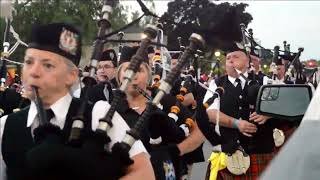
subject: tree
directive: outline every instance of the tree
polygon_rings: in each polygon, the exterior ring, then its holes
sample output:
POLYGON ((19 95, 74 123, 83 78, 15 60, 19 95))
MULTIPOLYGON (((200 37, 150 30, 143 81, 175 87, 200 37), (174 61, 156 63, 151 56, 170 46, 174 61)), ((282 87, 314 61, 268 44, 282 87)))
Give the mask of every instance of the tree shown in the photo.
POLYGON ((140 16, 140 12, 137 10, 133 12, 132 11, 131 16, 132 20, 138 19, 140 16))
MULTIPOLYGON (((218 4, 216 4, 208 0, 176 0, 168 3, 168 10, 161 16, 160 20, 164 25, 164 32, 168 37, 168 48, 171 50, 179 50, 179 47, 177 37, 181 37, 182 41, 182 45, 187 45, 189 37, 193 33, 200 33, 206 40, 208 49, 204 61, 200 62, 203 72, 209 73, 212 68, 208 66, 213 62, 216 61, 213 54, 217 49, 224 50, 230 45, 230 42, 237 41, 241 41, 242 37, 240 29, 240 23, 247 25, 253 20, 252 16, 244 10, 249 5, 241 3, 239 4, 235 3, 231 4, 227 2, 218 4)), ((220 68, 223 69, 224 56, 220 56, 221 64, 220 68)))
MULTIPOLYGON (((156 19, 154 17, 150 16, 145 16, 140 23, 139 23, 141 27, 144 27, 148 24, 154 24, 156 23, 156 19)), ((146 6, 150 11, 155 13, 156 9, 155 11, 155 5, 153 1, 154 0, 145 0, 144 2, 146 6)))
MULTIPOLYGON (((140 29, 144 29, 144 27, 148 24, 154 24, 156 23, 156 19, 154 17, 150 16, 144 16, 136 26, 140 28, 140 29)), ((143 1, 143 2, 150 11, 151 12, 155 13, 155 4, 153 0, 147 0, 143 1)), ((131 13, 132 20, 138 19, 141 15, 140 11, 136 11, 138 10, 135 11, 131 13)))
POLYGON ((243 3, 237 4, 235 3, 231 4, 227 2, 219 4, 216 4, 207 0, 176 0, 168 3, 168 11, 162 15, 160 21, 164 22, 164 30, 168 38, 168 45, 170 49, 177 49, 178 42, 176 37, 181 36, 184 44, 188 44, 188 39, 192 32, 196 32, 201 34, 205 37, 210 46, 222 42, 218 40, 225 40, 229 41, 234 40, 240 40, 241 34, 239 24, 243 22, 246 26, 250 23, 253 18, 249 13, 245 12, 245 8, 249 5, 243 3))
MULTIPOLYGON (((98 28, 97 23, 98 18, 101 17, 102 13, 103 0, 79 0, 75 1, 71 0, 40 0, 36 1, 26 0, 25 1, 19 0, 15 0, 13 6, 15 10, 13 14, 13 18, 12 25, 23 41, 28 42, 28 38, 31 31, 32 24, 38 23, 42 24, 56 22, 66 22, 74 25, 78 27, 83 33, 83 44, 91 44, 96 37, 98 28)), ((109 19, 111 23, 113 29, 117 29, 127 23, 127 19, 126 8, 120 4, 118 0, 115 0, 113 4, 113 11, 109 19)), ((24 48, 18 48, 16 53, 14 53, 12 59, 16 59, 21 60, 23 54, 24 48)), ((3 27, 4 20, 0 18, 1 30, 3 35, 3 27)), ((1 43, 2 45, 2 38, 1 43)))

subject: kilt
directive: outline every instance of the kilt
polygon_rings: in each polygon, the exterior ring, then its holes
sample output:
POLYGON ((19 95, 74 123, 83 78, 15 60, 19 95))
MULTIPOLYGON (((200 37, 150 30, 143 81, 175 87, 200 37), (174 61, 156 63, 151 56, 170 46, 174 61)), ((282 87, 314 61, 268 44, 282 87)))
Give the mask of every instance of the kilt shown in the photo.
MULTIPOLYGON (((245 175, 234 175, 227 170, 229 169, 226 168, 218 172, 217 179, 218 180, 257 180, 274 156, 274 153, 270 153, 266 154, 254 154, 250 155, 250 166, 245 175)), ((206 180, 208 180, 210 175, 209 170, 210 172, 210 162, 209 164, 206 175, 206 180)))

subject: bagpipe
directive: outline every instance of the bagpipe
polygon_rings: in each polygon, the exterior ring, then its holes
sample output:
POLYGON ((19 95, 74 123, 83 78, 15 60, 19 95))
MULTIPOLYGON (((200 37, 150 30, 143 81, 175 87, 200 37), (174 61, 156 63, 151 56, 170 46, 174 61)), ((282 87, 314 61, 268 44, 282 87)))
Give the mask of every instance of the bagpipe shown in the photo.
POLYGON ((274 49, 274 51, 271 65, 270 66, 269 72, 273 73, 272 74, 272 79, 275 80, 276 80, 278 72, 277 74, 277 65, 276 65, 278 61, 279 55, 279 51, 280 47, 279 46, 275 46, 274 49))
MULTIPOLYGON (((252 50, 253 52, 254 46, 253 33, 251 28, 249 32, 249 37, 247 38, 245 34, 246 33, 245 24, 241 23, 240 26, 241 31, 242 35, 242 44, 244 48, 244 50, 246 54, 249 59, 249 70, 252 75, 252 81, 251 79, 250 84, 255 84, 257 83, 256 79, 256 75, 254 67, 253 67, 251 55, 250 54, 252 50), (248 42, 248 38, 249 40, 251 42, 248 42)), ((244 77, 243 74, 240 74, 240 76, 244 77)), ((246 79, 245 77, 244 79, 246 79)))
POLYGON ((305 50, 304 49, 303 47, 298 48, 298 52, 294 53, 290 51, 290 44, 287 44, 287 40, 283 42, 284 48, 284 53, 283 55, 279 55, 284 61, 285 69, 285 73, 284 82, 290 84, 294 83, 295 84, 303 84, 307 83, 307 81, 306 77, 308 77, 308 74, 305 73, 306 68, 300 60, 301 53, 305 50))
POLYGON ((286 68, 285 77, 285 81, 288 81, 292 79, 294 76, 293 72, 295 69, 296 75, 295 83, 300 84, 304 84, 305 82, 302 75, 302 65, 299 59, 299 58, 301 54, 304 50, 304 48, 298 48, 298 52, 295 54, 294 59, 290 62, 286 68))
MULTIPOLYGON (((198 75, 197 72, 198 68, 197 67, 199 55, 199 54, 203 52, 198 50, 195 54, 194 57, 193 61, 189 62, 186 66, 185 69, 185 73, 187 74, 183 74, 183 73, 180 75, 182 79, 180 86, 179 94, 176 95, 177 100, 178 100, 181 102, 185 101, 184 100, 184 96, 187 94, 192 92, 192 88, 194 87, 194 78, 198 75), (192 64, 196 66, 189 65, 192 64)), ((179 36, 178 38, 180 49, 180 51, 183 52, 183 51, 185 48, 186 47, 179 43, 181 43, 181 39, 179 36)))
MULTIPOLYGON (((199 50, 197 50, 197 51, 194 55, 193 61, 188 62, 185 67, 183 72, 180 74, 178 79, 176 82, 175 86, 173 87, 177 89, 178 90, 172 91, 173 95, 175 95, 177 100, 182 104, 187 107, 188 107, 189 110, 193 112, 196 108, 197 104, 195 99, 194 94, 196 90, 195 85, 195 83, 199 83, 205 87, 206 89, 206 86, 201 82, 197 81, 200 73, 200 69, 198 67, 198 62, 202 60, 203 56, 203 51, 199 50), (181 84, 176 84, 179 83, 181 84)), ((178 37, 178 40, 181 53, 185 48, 186 47, 181 44, 181 37, 178 37)))
POLYGON ((248 76, 247 78, 244 74, 244 73, 237 69, 234 70, 240 75, 238 76, 244 78, 248 87, 248 99, 249 103, 250 111, 252 114, 255 110, 256 99, 259 90, 262 85, 262 80, 258 79, 263 77, 260 77, 256 76, 256 71, 254 67, 253 66, 251 56, 252 51, 254 51, 255 43, 253 36, 253 33, 251 28, 248 33, 245 28, 245 24, 241 23, 240 26, 242 36, 242 40, 241 44, 237 43, 236 44, 239 48, 243 50, 247 56, 249 60, 248 69, 247 68, 248 76), (246 34, 247 33, 250 35, 246 36, 246 34))
POLYGON ((0 59, 2 63, 0 71, 0 91, 4 91, 8 87, 6 83, 8 79, 7 75, 8 73, 7 63, 10 63, 16 65, 21 66, 24 64, 22 63, 13 61, 9 59, 10 55, 17 49, 19 45, 23 45, 27 47, 27 44, 20 39, 18 34, 14 31, 14 29, 11 24, 12 20, 12 6, 11 1, 4 1, 6 2, 1 2, 1 17, 4 17, 5 21, 4 37, 3 42, 3 51, 1 52, 0 59), (11 33, 16 41, 14 45, 11 48, 10 43, 10 33, 11 33))
POLYGON ((6 25, 4 34, 3 47, 3 53, 2 51, 0 58, 1 56, 2 65, 0 71, 0 91, 4 91, 5 87, 7 72, 7 61, 5 61, 9 56, 9 50, 10 46, 9 39, 9 35, 11 23, 11 8, 9 5, 9 11, 7 10, 5 14, 6 25))
POLYGON ((19 83, 15 83, 10 86, 11 87, 7 87, 3 90, 5 91, 0 92, 0 117, 4 115, 19 111, 30 104, 30 101, 25 93, 23 88, 22 85, 18 84, 19 83))
POLYGON ((161 50, 157 49, 156 49, 155 53, 152 59, 152 68, 153 80, 152 84, 150 88, 153 89, 158 89, 160 85, 160 82, 162 75, 163 70, 161 60, 161 50))
MULTIPOLYGON (((144 123, 148 119, 154 108, 150 103, 145 112, 139 119, 136 125, 129 131, 121 143, 116 143, 110 152, 104 148, 109 144, 110 140, 108 133, 113 126, 112 121, 118 100, 124 97, 124 92, 137 71, 143 60, 145 51, 157 34, 156 28, 149 26, 145 29, 146 38, 142 39, 138 51, 132 58, 129 66, 125 73, 124 78, 119 90, 115 91, 115 96, 105 116, 99 120, 98 128, 94 131, 90 131, 86 126, 91 122, 86 116, 86 110, 92 108, 88 105, 86 97, 81 103, 75 117, 72 118, 72 125, 69 137, 64 137, 61 129, 53 124, 49 123, 40 98, 37 91, 37 87, 33 87, 34 91, 33 98, 37 107, 40 122, 39 126, 34 131, 34 137, 36 146, 26 153, 27 158, 26 161, 32 179, 47 179, 52 177, 62 179, 74 178, 81 179, 118 179, 126 173, 128 166, 133 163, 129 156, 129 151, 134 142, 139 139, 139 136, 144 123), (62 174, 68 169, 68 174, 62 174)), ((106 1, 103 7, 104 18, 99 21, 100 28, 98 34, 98 38, 95 42, 94 49, 90 65, 90 77, 94 76, 96 67, 102 48, 102 44, 107 42, 105 33, 110 26, 107 17, 111 10, 110 2, 106 1)), ((189 60, 198 47, 202 46, 202 39, 197 35, 192 35, 190 46, 184 54, 183 62, 189 60)), ((169 88, 169 83, 173 81, 175 76, 180 72, 177 68, 172 75, 168 77, 164 87, 160 86, 160 93, 169 88)), ((151 103, 157 105, 162 97, 158 95, 151 103)))
POLYGON ((8 63, 15 65, 19 67, 23 65, 23 63, 17 62, 9 59, 11 54, 17 49, 19 45, 27 46, 27 44, 22 41, 19 36, 14 30, 11 24, 12 20, 12 6, 11 1, 1 1, 1 17, 4 17, 5 21, 4 37, 3 42, 3 51, 1 51, 0 60, 1 64, 0 73, 0 117, 5 114, 12 113, 15 108, 19 107, 21 108, 24 104, 25 99, 21 94, 21 84, 18 77, 13 70, 13 73, 9 72, 8 63), (10 32, 16 41, 12 48, 10 45, 10 32))
MULTIPOLYGON (((144 122, 152 112, 152 110, 156 105, 160 103, 161 99, 167 94, 169 93, 176 79, 176 77, 180 75, 182 69, 188 61, 189 61, 194 58, 194 54, 196 53, 197 49, 200 49, 204 47, 204 41, 200 35, 196 34, 192 34, 190 38, 190 43, 181 56, 176 67, 171 70, 171 71, 161 83, 159 87, 159 90, 155 97, 154 97, 152 102, 148 103, 145 111, 139 119, 136 125, 140 125, 139 124, 144 122)), ((176 159, 179 155, 179 151, 175 144, 169 147, 170 157, 171 155, 172 159, 176 159)), ((159 137, 164 135, 164 134, 168 132, 161 132, 163 133, 158 135, 159 137)), ((137 126, 135 127, 139 128, 139 126, 137 126)), ((175 168, 177 167, 176 165, 175 168)))
MULTIPOLYGON (((277 76, 277 64, 279 63, 284 65, 285 67, 285 73, 284 82, 287 83, 291 84, 293 83, 298 84, 302 84, 306 83, 306 73, 303 73, 306 71, 303 64, 300 62, 299 58, 304 50, 302 47, 298 48, 298 52, 294 52, 296 53, 290 51, 290 44, 287 43, 287 41, 283 41, 284 50, 280 50, 280 46, 275 46, 274 49, 270 49, 263 47, 257 43, 255 42, 253 38, 251 38, 251 44, 254 44, 262 50, 270 52, 274 53, 273 54, 272 63, 270 64, 269 73, 271 73, 271 79, 275 80, 277 76), (283 58, 284 62, 281 62, 283 58), (279 54, 282 53, 284 54, 279 54)), ((267 82, 272 84, 272 81, 267 82)), ((243 32, 248 33, 246 30, 243 32)))
POLYGON ((153 81, 149 89, 155 92, 152 94, 156 94, 158 87, 159 89, 160 84, 160 80, 166 77, 167 73, 170 71, 169 66, 170 68, 170 64, 169 64, 171 60, 170 51, 169 51, 164 47, 160 45, 163 44, 164 38, 163 31, 163 27, 162 23, 158 22, 157 25, 158 28, 156 44, 155 45, 155 51, 151 61, 152 62, 151 66, 153 77, 153 81))
MULTIPOLYGON (((219 127, 219 123, 215 123, 217 124, 215 125, 212 123, 210 123, 208 115, 206 111, 209 107, 217 98, 221 97, 224 93, 224 89, 221 87, 217 87, 216 91, 211 93, 213 93, 213 95, 207 101, 203 103, 200 99, 201 98, 197 98, 197 104, 199 104, 196 109, 196 113, 195 113, 194 117, 196 120, 199 128, 208 141, 210 142, 212 146, 215 146, 222 143, 221 141, 219 127)), ((210 91, 212 90, 207 90, 210 91)))
MULTIPOLYGON (((183 131, 182 135, 178 133, 173 137, 177 137, 176 138, 175 142, 179 142, 189 135, 194 123, 193 117, 183 117, 184 111, 188 110, 183 106, 182 102, 184 101, 184 97, 187 93, 191 93, 195 82, 194 77, 196 72, 191 73, 191 69, 189 75, 185 75, 182 73, 177 76, 181 78, 176 78, 173 83, 173 88, 180 88, 180 94, 177 94, 174 99, 173 96, 168 96, 166 94, 160 103, 167 109, 163 109, 172 120, 178 125, 180 130, 184 130, 183 131), (177 79, 184 79, 178 87, 176 87, 177 79)), ((152 87, 153 90, 156 90, 156 95, 159 90, 161 77, 160 77, 159 73, 154 76, 156 80, 152 87)), ((181 39, 182 38, 178 37, 178 41, 180 42, 179 47, 180 45, 180 51, 174 51, 174 53, 180 53, 179 57, 174 57, 178 59, 178 63, 181 56, 186 47, 181 45, 181 39)), ((156 53, 153 59, 159 60, 157 61, 161 63, 161 56, 156 53)), ((199 52, 199 50, 197 50, 191 59, 195 62, 199 52)), ((164 70, 166 70, 163 64, 158 63, 157 65, 164 70)), ((187 67, 191 62, 190 60, 186 63, 187 67)), ((195 108, 195 100, 193 105, 195 108)), ((162 141, 158 141, 159 144, 162 141)))
POLYGON ((118 37, 119 42, 120 41, 118 49, 118 58, 117 58, 119 62, 120 59, 123 46, 121 40, 123 40, 124 34, 125 36, 124 32, 120 31, 120 33, 119 31, 117 35, 118 37))
MULTIPOLYGON (((105 116, 100 119, 96 131, 92 131, 89 127, 92 119, 88 119, 87 110, 92 109, 92 105, 88 104, 86 96, 82 101, 76 114, 72 119, 72 123, 70 135, 66 137, 60 128, 50 123, 45 119, 45 115, 41 101, 36 91, 37 87, 34 87, 35 91, 35 101, 38 108, 40 124, 34 131, 34 138, 37 145, 27 153, 27 162, 30 174, 33 179, 47 179, 53 177, 59 179, 118 179, 126 174, 128 166, 134 162, 129 158, 129 153, 130 146, 122 143, 114 145, 111 152, 104 148, 111 140, 107 133, 113 126, 112 119, 116 108, 117 102, 123 97, 124 92, 140 66, 144 58, 144 53, 151 42, 156 36, 156 28, 148 25, 145 30, 146 38, 142 39, 140 46, 135 56, 132 57, 130 64, 125 73, 125 80, 120 86, 119 90, 115 91, 115 95, 111 105, 105 116)), ((99 30, 97 39, 94 44, 94 49, 90 65, 90 76, 93 80, 97 63, 101 56, 103 45, 106 41, 103 38, 105 34, 110 28, 108 17, 112 10, 110 1, 106 0, 101 11, 104 13, 103 17, 99 22, 99 30)))
MULTIPOLYGON (((177 130, 178 127, 174 124, 174 121, 166 120, 162 119, 162 114, 155 114, 157 107, 164 95, 169 92, 176 77, 180 72, 185 63, 189 60, 193 58, 193 55, 198 48, 202 47, 203 41, 200 35, 193 34, 190 39, 190 45, 183 54, 176 68, 171 71, 170 73, 160 85, 158 92, 151 102, 148 102, 145 111, 139 118, 134 126, 126 135, 121 143, 117 143, 112 147, 111 156, 118 158, 118 161, 123 163, 125 168, 133 162, 129 159, 128 153, 134 142, 140 138, 140 134, 146 121, 150 121, 151 117, 157 117, 158 121, 154 120, 152 124, 156 123, 158 131, 153 131, 152 137, 162 136, 163 141, 171 142, 175 144, 185 138, 185 133, 181 133, 181 130, 177 130), (177 136, 182 138, 181 140, 177 140, 177 136), (165 128, 166 132, 162 132, 165 128)), ((120 86, 119 90, 115 91, 115 96, 108 111, 104 117, 99 120, 99 124, 95 132, 92 133, 92 138, 84 142, 83 147, 85 147, 91 151, 98 152, 103 151, 105 146, 111 141, 107 134, 112 127, 112 119, 116 109, 117 103, 121 98, 124 98, 124 92, 143 60, 143 56, 151 42, 156 36, 156 29, 152 27, 147 27, 145 31, 146 38, 142 40, 139 48, 136 54, 132 58, 124 76, 124 80, 120 86)), ((178 150, 176 146, 169 146, 175 156, 179 156, 178 150)), ((142 93, 149 99, 152 99, 146 93, 142 93)))

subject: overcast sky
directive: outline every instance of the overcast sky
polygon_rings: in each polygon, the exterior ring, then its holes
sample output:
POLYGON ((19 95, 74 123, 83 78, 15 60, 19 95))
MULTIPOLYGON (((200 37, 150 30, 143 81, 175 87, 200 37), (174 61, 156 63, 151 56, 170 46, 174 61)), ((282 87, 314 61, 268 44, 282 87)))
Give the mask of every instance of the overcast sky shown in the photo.
MULTIPOLYGON (((298 47, 305 47, 301 57, 302 60, 306 60, 312 58, 320 60, 320 47, 318 43, 320 42, 320 1, 257 1, 259 0, 254 1, 227 1, 231 3, 236 2, 243 2, 249 4, 246 10, 248 12, 253 16, 253 21, 249 24, 249 28, 252 28, 255 38, 261 39, 261 44, 266 48, 273 49, 275 45, 279 45, 282 50, 283 48, 283 41, 286 40, 291 46, 291 51, 297 52, 298 47)), ((171 1, 161 0, 154 0, 156 7, 156 13, 161 16, 167 9, 167 3, 171 1)), ((140 8, 135 0, 125 0, 120 2, 125 5, 131 5, 131 9, 136 9, 140 11, 140 8)), ((218 3, 226 1, 214 1, 218 3)))

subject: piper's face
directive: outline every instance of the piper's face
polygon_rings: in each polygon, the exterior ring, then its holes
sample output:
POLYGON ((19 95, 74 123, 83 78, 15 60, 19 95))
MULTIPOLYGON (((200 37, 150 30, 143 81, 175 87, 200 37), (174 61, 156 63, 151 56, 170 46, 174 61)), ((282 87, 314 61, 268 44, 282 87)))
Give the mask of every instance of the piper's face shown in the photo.
POLYGON ((47 51, 46 51, 31 48, 26 51, 24 59, 24 65, 22 71, 22 81, 26 91, 26 94, 32 94, 32 86, 38 87, 39 94, 44 104, 51 105, 57 100, 66 95, 69 91, 69 89, 76 80, 78 71, 74 68, 68 67, 66 62, 67 60, 63 57, 57 54, 47 51))
POLYGON ((235 52, 228 53, 226 57, 226 69, 230 69, 235 68, 243 72, 245 72, 247 69, 249 61, 248 58, 244 52, 240 51, 233 51, 235 52))
POLYGON ((171 69, 175 68, 178 63, 178 59, 172 59, 171 62, 171 69))
MULTIPOLYGON (((144 63, 142 64, 141 64, 139 69, 135 76, 133 78, 127 89, 127 93, 131 94, 132 95, 139 95, 139 93, 135 90, 134 86, 138 86, 139 88, 145 90, 146 92, 148 81, 151 77, 149 77, 149 70, 147 67, 148 65, 144 63)), ((126 62, 122 64, 121 67, 119 75, 120 84, 124 79, 125 71, 126 71, 130 63, 128 62, 126 62)))
POLYGON ((115 68, 112 62, 113 61, 101 61, 98 63, 97 70, 97 78, 99 82, 103 82, 104 81, 113 79, 115 76, 115 68))
POLYGON ((277 65, 277 73, 278 79, 283 79, 285 75, 285 66, 283 65, 277 65))
POLYGON ((260 60, 257 56, 251 55, 250 54, 253 66, 257 72, 259 70, 260 62, 260 60))

